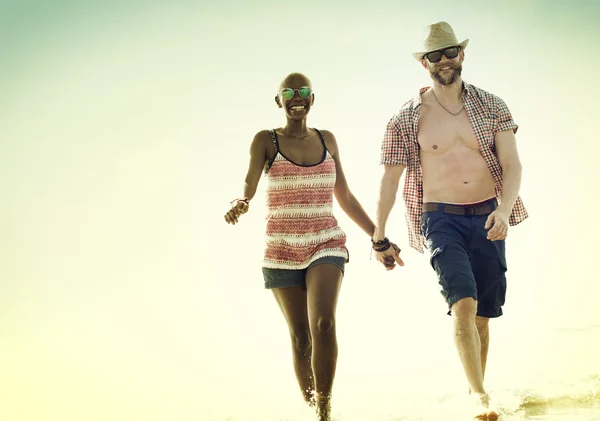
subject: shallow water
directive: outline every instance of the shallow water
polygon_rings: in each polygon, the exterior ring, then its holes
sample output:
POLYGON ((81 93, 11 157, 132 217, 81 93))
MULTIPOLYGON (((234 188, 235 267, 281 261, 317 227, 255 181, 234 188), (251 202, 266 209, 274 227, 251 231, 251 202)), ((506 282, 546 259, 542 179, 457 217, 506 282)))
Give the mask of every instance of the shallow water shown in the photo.
MULTIPOLYGON (((597 368, 598 335, 600 331, 596 325, 569 329, 556 329, 538 333, 534 342, 528 344, 529 354, 515 350, 515 354, 524 356, 522 361, 505 361, 502 370, 497 370, 488 381, 488 389, 500 412, 502 421, 533 420, 587 421, 600 420, 600 372, 597 368), (556 362, 548 365, 547 360, 556 362), (597 371, 593 374, 587 374, 593 370, 597 371)), ((346 367, 340 366, 341 373, 335 381, 333 406, 334 421, 416 421, 467 420, 472 419, 469 411, 470 403, 466 395, 461 393, 460 368, 457 361, 449 360, 446 373, 438 379, 428 376, 422 378, 411 388, 407 381, 417 379, 415 372, 406 372, 405 379, 398 379, 394 384, 384 379, 379 385, 375 383, 364 385, 360 396, 356 396, 356 381, 348 385, 346 367), (422 391, 425 383, 432 381, 431 394, 425 396, 422 391)), ((314 421, 315 417, 310 410, 303 405, 293 383, 295 379, 282 379, 286 387, 270 392, 276 400, 270 407, 257 408, 247 411, 241 409, 249 403, 230 407, 229 416, 225 417, 215 414, 206 421, 314 421)), ((430 368, 435 369, 436 365, 433 361, 430 368)), ((513 357, 504 351, 508 359, 513 357)), ((381 378, 385 378, 385 373, 381 373, 381 378)))

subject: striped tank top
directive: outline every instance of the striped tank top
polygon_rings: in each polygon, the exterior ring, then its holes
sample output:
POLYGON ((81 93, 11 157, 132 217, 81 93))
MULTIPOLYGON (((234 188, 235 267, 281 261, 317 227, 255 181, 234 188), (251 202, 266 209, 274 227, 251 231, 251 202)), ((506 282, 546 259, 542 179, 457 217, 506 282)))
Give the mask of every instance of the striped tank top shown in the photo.
POLYGON ((275 150, 274 159, 264 168, 267 175, 266 204, 267 208, 265 237, 266 243, 263 267, 275 269, 304 269, 317 259, 327 256, 341 257, 348 261, 349 257, 346 245, 346 236, 332 213, 333 191, 336 179, 336 171, 335 162, 326 147, 321 131, 314 129, 318 134, 324 149, 323 156, 319 163, 312 165, 301 165, 293 163, 280 152, 276 131, 270 129, 270 134, 275 150))

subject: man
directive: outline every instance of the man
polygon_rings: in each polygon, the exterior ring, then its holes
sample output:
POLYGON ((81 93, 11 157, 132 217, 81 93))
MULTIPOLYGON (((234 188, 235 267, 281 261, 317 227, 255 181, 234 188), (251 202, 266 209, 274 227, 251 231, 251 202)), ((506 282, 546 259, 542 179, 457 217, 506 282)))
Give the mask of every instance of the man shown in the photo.
POLYGON ((478 406, 475 418, 494 419, 498 417, 484 388, 484 378, 489 340, 488 320, 502 315, 506 289, 505 239, 509 225, 516 225, 528 217, 519 195, 522 170, 515 139, 517 128, 507 107, 500 98, 463 81, 461 74, 468 39, 459 43, 451 26, 443 21, 428 26, 423 51, 412 54, 430 74, 434 86, 421 89, 418 96, 407 102, 388 124, 382 145, 381 162, 384 166, 373 245, 378 260, 382 263, 392 258, 400 265, 405 265, 385 236, 385 226, 394 202, 401 176, 406 168, 406 176, 403 194, 406 206, 410 246, 422 253, 425 245, 431 253, 430 261, 437 274, 442 293, 454 321, 454 338, 470 388, 478 406))

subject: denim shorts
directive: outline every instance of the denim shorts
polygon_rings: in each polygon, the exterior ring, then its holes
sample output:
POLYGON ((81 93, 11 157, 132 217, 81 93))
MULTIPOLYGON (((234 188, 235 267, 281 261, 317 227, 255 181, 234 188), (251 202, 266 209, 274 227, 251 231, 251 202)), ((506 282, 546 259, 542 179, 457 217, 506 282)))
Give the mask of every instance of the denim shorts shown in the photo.
POLYGON ((275 269, 262 267, 262 270, 266 289, 302 286, 306 285, 305 277, 308 270, 313 267, 320 264, 332 264, 340 268, 342 272, 342 276, 344 274, 346 258, 335 256, 325 256, 313 261, 306 269, 275 269))
MULTIPOLYGON (((460 299, 471 297, 477 300, 477 316, 492 318, 501 316, 507 290, 506 275, 507 267, 505 253, 505 240, 493 241, 488 240, 485 224, 489 214, 481 215, 457 215, 445 213, 441 210, 423 212, 421 219, 421 232, 425 239, 426 246, 431 252, 430 263, 437 274, 442 296, 446 299, 449 309, 460 299)), ((497 206, 496 200, 489 200, 492 212, 497 206)))

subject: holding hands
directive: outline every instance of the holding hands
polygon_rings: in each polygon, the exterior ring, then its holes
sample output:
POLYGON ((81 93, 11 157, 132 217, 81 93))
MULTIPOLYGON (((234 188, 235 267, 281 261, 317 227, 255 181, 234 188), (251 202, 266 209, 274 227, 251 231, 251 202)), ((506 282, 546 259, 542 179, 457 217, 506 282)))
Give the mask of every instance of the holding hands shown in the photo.
POLYGON ((389 240, 386 236, 383 240, 375 241, 372 238, 372 246, 374 251, 376 255, 376 259, 383 264, 387 271, 394 269, 396 265, 405 266, 400 256, 401 249, 394 243, 389 241, 389 240))

